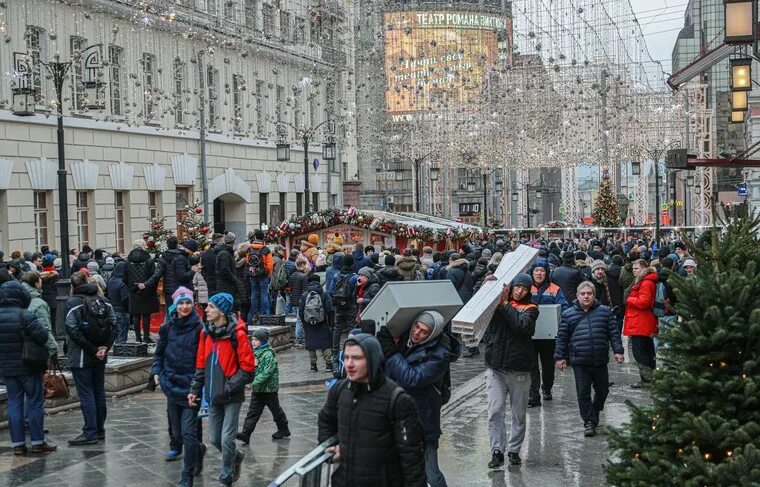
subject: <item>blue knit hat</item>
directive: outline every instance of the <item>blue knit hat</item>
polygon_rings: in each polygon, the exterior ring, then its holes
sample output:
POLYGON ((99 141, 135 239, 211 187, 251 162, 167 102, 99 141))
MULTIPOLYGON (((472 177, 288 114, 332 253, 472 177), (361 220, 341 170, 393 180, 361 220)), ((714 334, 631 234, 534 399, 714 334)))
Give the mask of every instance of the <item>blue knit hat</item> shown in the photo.
POLYGON ((234 302, 233 296, 228 293, 223 292, 212 295, 209 299, 209 303, 221 311, 224 315, 228 315, 231 313, 234 302))

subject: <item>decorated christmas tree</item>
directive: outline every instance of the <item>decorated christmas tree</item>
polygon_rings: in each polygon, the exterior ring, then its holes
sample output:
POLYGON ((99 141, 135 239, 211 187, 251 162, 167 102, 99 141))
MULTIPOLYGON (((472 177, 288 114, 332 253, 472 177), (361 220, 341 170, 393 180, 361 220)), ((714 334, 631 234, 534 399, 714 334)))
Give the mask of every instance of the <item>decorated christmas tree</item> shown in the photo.
POLYGON ((185 206, 185 217, 178 223, 178 233, 181 240, 191 238, 195 240, 199 243, 200 248, 204 248, 208 242, 209 235, 211 231, 211 224, 204 219, 202 204, 198 199, 193 203, 185 206))
POLYGON ((599 188, 599 192, 593 209, 592 216, 594 225, 601 227, 616 227, 620 225, 620 214, 617 201, 612 186, 611 181, 609 177, 603 177, 599 188))
POLYGON ((650 388, 652 406, 635 406, 629 403, 632 420, 621 429, 611 431, 609 439, 613 461, 607 466, 607 478, 610 484, 618 486, 756 486, 760 475, 760 311, 760 245, 757 240, 760 218, 747 216, 745 211, 743 216, 736 213, 726 216, 726 233, 720 236, 715 232, 691 246, 697 262, 696 276, 688 278, 670 275, 667 281, 673 285, 677 301, 675 310, 681 321, 660 334, 659 367, 650 388))
POLYGON ((154 255, 159 254, 166 249, 166 239, 174 233, 165 227, 166 218, 157 216, 156 217, 148 218, 149 226, 147 231, 143 235, 143 239, 146 241, 147 251, 154 255))

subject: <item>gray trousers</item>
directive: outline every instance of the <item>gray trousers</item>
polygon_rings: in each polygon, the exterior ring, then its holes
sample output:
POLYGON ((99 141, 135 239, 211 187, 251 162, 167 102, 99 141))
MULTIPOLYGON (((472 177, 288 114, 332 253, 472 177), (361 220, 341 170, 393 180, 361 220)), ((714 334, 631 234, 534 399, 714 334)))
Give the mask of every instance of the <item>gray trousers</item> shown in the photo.
POLYGON ((526 415, 531 379, 530 372, 502 372, 486 368, 486 384, 488 403, 488 424, 489 438, 492 451, 519 453, 526 431, 526 415), (505 420, 507 395, 509 395, 511 414, 511 431, 507 444, 506 427, 505 420))
POLYGON ((222 461, 223 463, 221 471, 220 482, 231 485, 234 471, 237 450, 236 449, 235 439, 238 429, 238 421, 242 402, 234 402, 219 406, 213 405, 209 406, 208 411, 208 415, 209 425, 208 430, 210 443, 218 449, 222 454, 222 461))

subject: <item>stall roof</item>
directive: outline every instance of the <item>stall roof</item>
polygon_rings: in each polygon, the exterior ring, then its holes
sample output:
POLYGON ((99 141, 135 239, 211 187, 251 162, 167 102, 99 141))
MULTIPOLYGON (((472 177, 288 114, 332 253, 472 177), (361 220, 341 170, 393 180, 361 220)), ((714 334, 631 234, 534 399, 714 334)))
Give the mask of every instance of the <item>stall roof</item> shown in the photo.
POLYGON ((461 228, 466 230, 475 231, 483 231, 481 227, 420 213, 404 212, 396 213, 377 210, 362 210, 373 215, 374 217, 397 221, 404 224, 429 228, 439 230, 445 230, 449 228, 456 230, 461 228))

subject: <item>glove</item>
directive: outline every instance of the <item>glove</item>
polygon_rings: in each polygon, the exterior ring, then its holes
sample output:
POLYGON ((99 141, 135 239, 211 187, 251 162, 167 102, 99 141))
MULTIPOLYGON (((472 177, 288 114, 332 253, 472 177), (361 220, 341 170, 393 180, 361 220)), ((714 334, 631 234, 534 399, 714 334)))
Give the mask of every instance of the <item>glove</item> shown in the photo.
POLYGON ((377 333, 376 337, 380 344, 384 355, 386 359, 398 352, 394 337, 392 336, 387 327, 383 327, 377 333))
POLYGON ((146 387, 148 391, 155 392, 157 386, 154 381, 153 374, 150 374, 148 378, 147 387, 146 387))
POLYGON ((57 354, 53 355, 50 355, 49 359, 48 368, 50 370, 58 370, 60 369, 59 362, 57 354))

